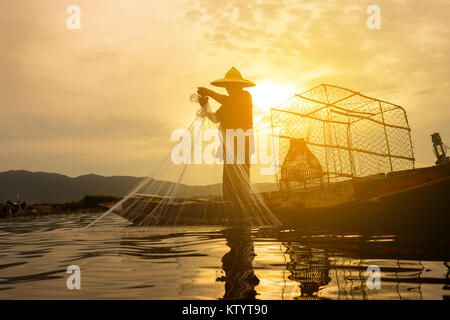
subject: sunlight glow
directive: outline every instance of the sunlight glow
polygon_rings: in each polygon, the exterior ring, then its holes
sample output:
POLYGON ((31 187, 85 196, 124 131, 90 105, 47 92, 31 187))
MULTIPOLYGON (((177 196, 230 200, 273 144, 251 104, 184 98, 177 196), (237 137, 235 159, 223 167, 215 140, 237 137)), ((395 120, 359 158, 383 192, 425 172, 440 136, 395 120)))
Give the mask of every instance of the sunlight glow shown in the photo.
POLYGON ((277 106, 285 101, 295 94, 295 89, 287 84, 266 82, 261 82, 263 83, 258 83, 255 87, 249 88, 248 91, 252 94, 253 102, 254 106, 264 111, 268 111, 272 108, 277 106))

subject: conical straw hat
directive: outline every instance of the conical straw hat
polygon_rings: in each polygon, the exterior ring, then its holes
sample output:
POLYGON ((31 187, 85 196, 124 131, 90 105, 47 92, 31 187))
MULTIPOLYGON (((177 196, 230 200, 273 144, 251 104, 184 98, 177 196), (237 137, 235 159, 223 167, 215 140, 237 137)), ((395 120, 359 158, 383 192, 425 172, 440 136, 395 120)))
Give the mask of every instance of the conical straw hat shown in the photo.
POLYGON ((234 67, 232 67, 226 74, 224 78, 213 81, 211 84, 212 85, 220 87, 226 87, 230 85, 234 85, 238 84, 242 87, 252 87, 256 84, 249 80, 244 79, 239 71, 234 67))

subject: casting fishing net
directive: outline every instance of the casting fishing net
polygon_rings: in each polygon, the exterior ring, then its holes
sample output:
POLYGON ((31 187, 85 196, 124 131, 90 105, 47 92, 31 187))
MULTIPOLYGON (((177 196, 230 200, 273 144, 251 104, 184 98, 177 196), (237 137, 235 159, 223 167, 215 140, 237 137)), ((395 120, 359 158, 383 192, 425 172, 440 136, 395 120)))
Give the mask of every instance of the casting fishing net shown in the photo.
MULTIPOLYGON (((261 195, 250 182, 250 159, 254 153, 254 131, 236 132, 229 138, 214 116, 206 99, 197 113, 195 120, 185 129, 178 129, 173 132, 171 138, 173 145, 170 152, 148 177, 144 179, 128 194, 96 220, 92 224, 112 213, 116 214, 139 226, 160 225, 228 225, 265 226, 280 224, 267 205, 261 195)), ((195 94, 189 99, 194 103, 201 102, 202 97, 195 94)))

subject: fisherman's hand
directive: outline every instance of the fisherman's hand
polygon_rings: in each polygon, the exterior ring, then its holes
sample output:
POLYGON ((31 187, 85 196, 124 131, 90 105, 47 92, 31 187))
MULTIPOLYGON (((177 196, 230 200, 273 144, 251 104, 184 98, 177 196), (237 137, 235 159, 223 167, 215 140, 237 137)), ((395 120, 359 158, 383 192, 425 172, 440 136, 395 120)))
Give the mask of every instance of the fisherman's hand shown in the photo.
POLYGON ((207 105, 209 98, 206 96, 200 96, 199 100, 199 104, 203 107, 205 107, 207 105))
POLYGON ((202 87, 198 87, 197 93, 201 96, 208 96, 209 90, 209 89, 202 87))

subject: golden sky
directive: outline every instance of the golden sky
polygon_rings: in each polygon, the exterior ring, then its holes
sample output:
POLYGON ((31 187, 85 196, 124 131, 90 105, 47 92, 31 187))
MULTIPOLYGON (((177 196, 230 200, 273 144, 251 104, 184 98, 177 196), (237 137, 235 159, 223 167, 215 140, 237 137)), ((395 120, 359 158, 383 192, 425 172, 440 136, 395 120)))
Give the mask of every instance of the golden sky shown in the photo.
POLYGON ((267 83, 292 89, 292 94, 304 91, 321 83, 336 84, 401 105, 406 109, 412 130, 417 166, 433 163, 430 134, 437 130, 450 145, 449 79, 450 33, 450 2, 446 0, 376 1, 381 10, 381 30, 368 30, 366 8, 375 1, 345 0, 327 1, 308 0, 266 1, 171 0, 165 1, 141 0, 9 0, 0 2, 0 92, 1 96, 0 139, 0 170, 22 169, 63 173, 72 176, 90 173, 106 175, 146 175, 169 150, 170 133, 175 129, 184 126, 191 121, 197 108, 187 101, 197 86, 207 86, 211 80, 222 77, 231 66, 236 66, 245 77, 271 88, 267 83), (68 30, 66 26, 66 9, 71 3, 81 7, 81 30, 68 30))

